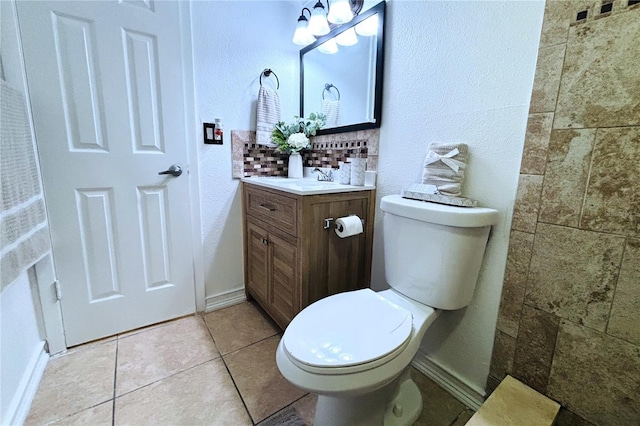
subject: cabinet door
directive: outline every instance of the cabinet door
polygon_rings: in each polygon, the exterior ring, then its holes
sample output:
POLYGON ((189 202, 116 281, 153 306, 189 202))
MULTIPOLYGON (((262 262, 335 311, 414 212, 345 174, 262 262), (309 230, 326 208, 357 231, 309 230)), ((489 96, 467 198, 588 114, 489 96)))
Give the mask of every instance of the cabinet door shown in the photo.
POLYGON ((366 199, 320 202, 312 204, 309 209, 310 227, 304 231, 308 237, 308 244, 309 254, 305 258, 305 272, 308 282, 308 304, 324 297, 341 292, 363 288, 369 286, 367 269, 369 264, 366 260, 367 248, 367 233, 345 238, 338 237, 333 228, 322 229, 323 218, 337 218, 354 214, 362 218, 367 218, 367 209, 368 203, 366 199))
POLYGON ((290 242, 270 232, 269 237, 269 246, 271 262, 270 278, 271 284, 271 290, 269 303, 269 307, 277 322, 283 327, 287 325, 300 310, 299 295, 299 289, 297 249, 294 241, 290 242))
POLYGON ((247 254, 246 275, 246 283, 249 293, 263 306, 268 303, 269 271, 269 254, 268 235, 266 231, 260 227, 248 221, 246 223, 247 238, 246 245, 247 254))

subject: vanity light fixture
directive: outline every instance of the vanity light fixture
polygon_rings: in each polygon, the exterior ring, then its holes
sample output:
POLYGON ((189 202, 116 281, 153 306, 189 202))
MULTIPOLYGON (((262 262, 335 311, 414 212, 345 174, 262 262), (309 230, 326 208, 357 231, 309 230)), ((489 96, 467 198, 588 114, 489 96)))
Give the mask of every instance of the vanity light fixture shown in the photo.
POLYGON ((358 43, 358 39, 354 28, 349 28, 342 32, 335 37, 335 39, 338 45, 347 46, 352 46, 358 43))
POLYGON ((293 39, 293 43, 298 45, 305 46, 311 44, 317 40, 309 30, 309 23, 307 19, 304 15, 305 9, 311 17, 311 11, 306 7, 302 9, 294 34, 293 39))
POLYGON ((325 9, 323 5, 320 0, 314 5, 310 18, 308 28, 312 35, 317 36, 322 36, 328 34, 330 31, 330 29, 327 21, 325 9))
POLYGON ((352 20, 354 16, 349 0, 334 0, 333 4, 329 5, 329 12, 327 18, 329 22, 335 24, 340 25, 348 22, 352 20))
MULTIPOLYGON (((343 24, 350 22, 363 8, 364 0, 334 0, 330 4, 330 0, 327 0, 328 15, 321 0, 317 0, 311 12, 307 7, 303 8, 297 24, 293 39, 294 44, 306 46, 314 42, 318 38, 327 35, 331 29, 343 24), (304 14, 305 9, 310 15, 308 21, 304 14)), ((338 44, 349 46, 357 43, 357 36, 353 29, 349 29, 348 34, 343 34, 338 40, 338 44)), ((337 53, 337 46, 333 40, 330 46, 325 46, 323 53, 337 53)), ((377 31, 377 19, 373 26, 376 28, 371 31, 377 31)))

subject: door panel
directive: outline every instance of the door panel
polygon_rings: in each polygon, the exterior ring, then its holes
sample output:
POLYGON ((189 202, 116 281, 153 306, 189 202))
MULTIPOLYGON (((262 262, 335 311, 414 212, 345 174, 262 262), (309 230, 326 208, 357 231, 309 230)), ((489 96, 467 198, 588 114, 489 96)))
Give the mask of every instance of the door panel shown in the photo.
POLYGON ((120 295, 119 282, 117 270, 117 261, 116 248, 114 244, 115 237, 113 223, 113 194, 111 190, 76 190, 76 196, 78 215, 80 222, 80 235, 86 282, 89 293, 89 302, 93 303, 111 297, 120 295))
POLYGON ((67 340, 69 346, 194 312, 195 303, 188 172, 179 177, 159 176, 159 172, 176 163, 188 170, 180 42, 180 11, 177 2, 101 1, 19 1, 17 5, 29 88, 50 224, 57 273, 64 295, 61 303, 67 340))
POLYGON ((170 227, 168 220, 167 187, 148 187, 146 188, 138 188, 139 221, 142 234, 143 245, 142 249, 145 284, 147 289, 159 288, 171 283, 171 271, 169 237, 170 227))
POLYGON ((256 299, 263 304, 268 303, 269 273, 269 247, 266 243, 268 234, 265 230, 251 222, 247 222, 247 245, 247 280, 246 285, 256 299))
POLYGON ((285 240, 272 233, 269 236, 269 244, 271 252, 271 281, 272 287, 270 304, 274 312, 286 323, 290 322, 299 308, 298 295, 299 283, 297 271, 297 249, 296 245, 285 240))
MULTIPOLYGON (((363 233, 359 235, 346 238, 340 238, 331 230, 327 230, 317 226, 310 226, 304 230, 313 243, 309 250, 309 255, 308 267, 304 272, 316 285, 309 287, 309 304, 322 298, 339 292, 368 287, 366 269, 366 241, 367 235, 363 233)), ((322 223, 323 218, 331 217, 336 218, 355 214, 362 218, 367 218, 368 203, 366 198, 349 200, 332 200, 320 201, 310 204, 307 212, 311 224, 322 223)))

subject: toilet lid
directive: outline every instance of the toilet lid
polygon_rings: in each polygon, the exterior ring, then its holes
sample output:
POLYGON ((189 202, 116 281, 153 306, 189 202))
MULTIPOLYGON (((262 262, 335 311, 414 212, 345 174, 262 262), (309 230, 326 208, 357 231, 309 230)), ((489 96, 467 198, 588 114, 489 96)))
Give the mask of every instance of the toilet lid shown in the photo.
POLYGON ((336 367, 344 367, 367 363, 383 357, 397 349, 408 340, 412 329, 412 316, 411 312, 391 302, 369 289, 364 289, 334 295, 317 301, 300 312, 287 327, 283 337, 283 343, 289 355, 299 362, 310 366, 327 368, 336 367))

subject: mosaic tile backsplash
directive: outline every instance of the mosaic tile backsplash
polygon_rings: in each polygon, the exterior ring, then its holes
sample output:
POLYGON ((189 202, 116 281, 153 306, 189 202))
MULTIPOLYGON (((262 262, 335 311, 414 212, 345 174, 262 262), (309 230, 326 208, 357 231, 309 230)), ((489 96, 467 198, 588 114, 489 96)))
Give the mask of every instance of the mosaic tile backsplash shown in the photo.
MULTIPOLYGON (((379 129, 374 129, 311 137, 312 149, 303 153, 303 165, 307 167, 338 168, 340 162, 346 161, 357 156, 367 159, 367 170, 377 171, 379 136, 379 129)), ((232 130, 231 136, 233 163, 232 177, 237 178, 252 176, 287 176, 288 170, 288 155, 278 153, 272 148, 256 144, 255 131, 246 131, 232 130)))

